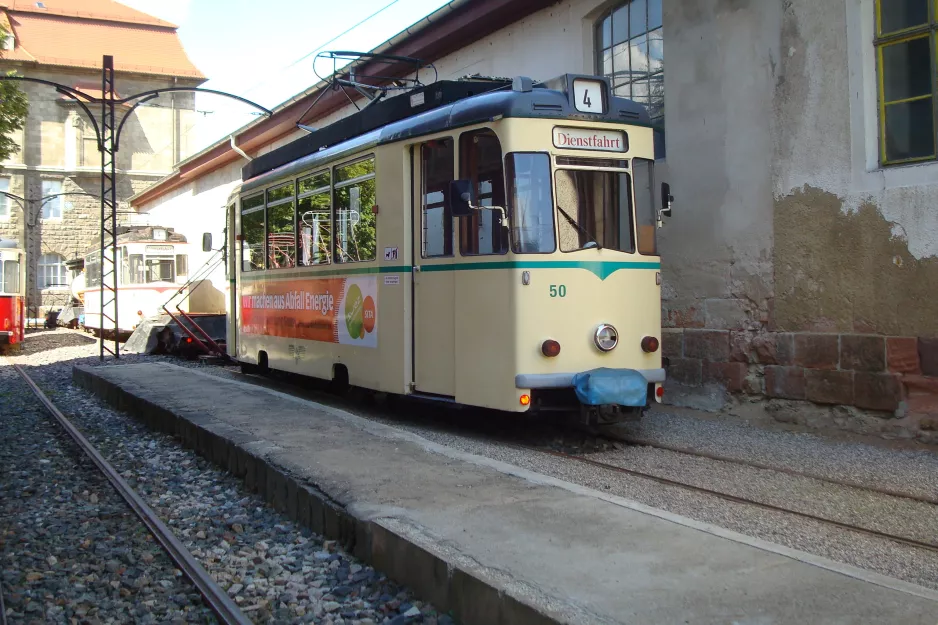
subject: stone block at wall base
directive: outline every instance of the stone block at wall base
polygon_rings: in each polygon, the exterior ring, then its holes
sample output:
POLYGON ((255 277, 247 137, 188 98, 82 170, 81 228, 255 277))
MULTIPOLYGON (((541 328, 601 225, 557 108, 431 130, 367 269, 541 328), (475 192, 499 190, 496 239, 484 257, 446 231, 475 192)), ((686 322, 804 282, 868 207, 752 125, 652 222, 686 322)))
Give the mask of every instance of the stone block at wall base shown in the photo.
POLYGON ((912 338, 902 337, 887 337, 886 340, 888 370, 893 373, 920 374, 921 372, 918 349, 918 339, 913 337, 912 338))
POLYGON ((897 376, 890 374, 859 372, 854 373, 854 403, 857 407, 872 410, 895 412, 899 407, 902 396, 902 387, 897 376))
POLYGON ((770 398, 793 399, 806 399, 806 386, 804 369, 796 367, 768 366, 765 369, 765 383, 766 395, 770 398))
POLYGON ((885 337, 864 335, 840 335, 840 369, 869 372, 883 372, 886 367, 886 360, 885 337))
POLYGON ((835 334, 819 334, 799 333, 794 335, 794 365, 809 369, 817 369, 834 370, 838 368, 839 358, 839 336, 835 334))
POLYGON ((688 329, 684 330, 684 357, 719 362, 729 361, 730 349, 729 339, 730 333, 725 330, 709 330, 688 329))

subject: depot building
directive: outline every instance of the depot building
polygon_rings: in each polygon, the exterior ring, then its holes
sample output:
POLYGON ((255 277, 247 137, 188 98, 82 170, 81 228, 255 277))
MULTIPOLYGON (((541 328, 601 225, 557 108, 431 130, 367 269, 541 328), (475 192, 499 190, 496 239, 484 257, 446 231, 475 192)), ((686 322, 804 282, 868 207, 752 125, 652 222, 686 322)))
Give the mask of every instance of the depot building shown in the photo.
MULTIPOLYGON (((432 61, 442 81, 472 75, 548 79, 567 73, 605 75, 617 94, 645 105, 661 137, 655 170, 670 183, 676 199, 673 216, 659 233, 663 280, 663 350, 668 362, 668 401, 708 409, 754 409, 764 416, 877 432, 903 430, 924 439, 938 426, 938 179, 934 54, 938 24, 926 3, 896 3, 885 0, 637 0, 548 2, 543 0, 454 0, 372 51, 432 61)), ((296 123, 319 128, 356 111, 345 94, 316 83, 263 118, 177 165, 174 173, 132 198, 132 207, 198 241, 204 231, 223 241, 226 202, 247 161, 307 134, 296 123)), ((408 71, 375 59, 355 67, 359 77, 408 71)), ((218 310, 225 309, 227 279, 220 271, 203 287, 213 292, 218 310)), ((190 258, 194 269, 210 256, 190 258)))

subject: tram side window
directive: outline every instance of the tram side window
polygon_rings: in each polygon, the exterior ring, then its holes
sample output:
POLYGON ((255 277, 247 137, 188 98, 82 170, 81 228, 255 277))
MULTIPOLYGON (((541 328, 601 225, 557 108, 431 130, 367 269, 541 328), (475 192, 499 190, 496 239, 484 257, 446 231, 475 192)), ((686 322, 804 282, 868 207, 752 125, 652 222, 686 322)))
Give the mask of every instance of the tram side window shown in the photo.
POLYGON ((511 240, 512 250, 516 253, 552 253, 556 249, 553 222, 553 205, 551 191, 550 162, 548 154, 511 153, 506 160, 509 189, 509 212, 511 227, 511 240))
POLYGON ((101 263, 99 254, 96 253, 88 256, 85 264, 86 280, 86 286, 90 287, 99 286, 101 285, 101 263))
POLYGON ((454 141, 450 138, 425 143, 421 148, 422 174, 422 213, 423 250, 422 257, 427 258, 432 257, 453 256, 453 221, 451 211, 444 198, 454 174, 454 141))
POLYGON ((264 230, 265 226, 264 219, 264 194, 242 200, 241 224, 242 244, 242 271, 256 271, 265 269, 264 254, 264 230))
POLYGON ((294 183, 290 182, 267 190, 267 235, 268 267, 272 269, 279 268, 290 268, 295 266, 295 259, 296 243, 294 229, 294 183))
POLYGON ((148 283, 155 282, 172 282, 175 278, 172 258, 152 257, 146 258, 146 280, 148 283))
POLYGON ((298 197, 297 226, 299 246, 298 264, 304 267, 331 263, 331 176, 328 170, 299 180, 298 197))
POLYGON ((143 284, 145 281, 144 258, 142 254, 131 254, 129 258, 129 284, 143 284))
POLYGON ((2 283, 0 283, 0 291, 7 293, 18 293, 20 289, 20 266, 18 261, 14 260, 2 261, 2 283))
POLYGON ((657 255, 657 220, 654 189, 654 161, 645 159, 634 158, 632 162, 635 200, 635 210, 638 238, 638 252, 643 255, 657 255))
MULTIPOLYGON (((482 130, 462 134, 460 138, 460 178, 471 180, 471 201, 473 205, 505 207, 504 173, 502 163, 501 147, 496 135, 491 130, 482 130)), ((505 254, 508 249, 508 233, 507 224, 499 224, 500 212, 493 210, 479 210, 468 216, 460 218, 460 252, 463 256, 474 255, 505 254)))
POLYGON ((335 262, 356 262, 374 260, 376 256, 376 216, 373 209, 375 205, 375 170, 373 157, 351 164, 335 168, 335 262))

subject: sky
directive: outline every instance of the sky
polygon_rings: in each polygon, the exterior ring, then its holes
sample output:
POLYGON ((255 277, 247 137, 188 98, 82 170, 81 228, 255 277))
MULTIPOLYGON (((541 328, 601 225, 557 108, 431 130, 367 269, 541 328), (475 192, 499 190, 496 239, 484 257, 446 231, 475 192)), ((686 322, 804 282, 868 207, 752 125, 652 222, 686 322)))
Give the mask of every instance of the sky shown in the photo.
MULTIPOLYGON (((270 109, 319 81, 312 70, 316 49, 369 51, 445 4, 447 0, 118 0, 122 3, 178 25, 178 33, 190 59, 210 79, 201 87, 231 92, 270 109), (324 47, 329 41, 377 12, 376 15, 324 47)), ((196 152, 256 118, 249 106, 217 96, 198 94, 195 107, 200 113, 191 137, 196 152)), ((317 65, 320 75, 326 76, 331 70, 331 64, 317 65)))

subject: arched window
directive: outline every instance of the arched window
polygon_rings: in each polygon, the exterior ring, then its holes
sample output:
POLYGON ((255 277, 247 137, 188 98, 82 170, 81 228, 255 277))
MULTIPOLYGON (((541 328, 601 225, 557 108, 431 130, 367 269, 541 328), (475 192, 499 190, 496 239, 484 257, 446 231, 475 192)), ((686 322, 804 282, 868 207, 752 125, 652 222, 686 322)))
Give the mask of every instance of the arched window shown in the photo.
POLYGON ((44 289, 57 287, 66 288, 69 286, 68 281, 68 274, 64 257, 58 254, 52 253, 41 255, 39 262, 38 271, 37 285, 39 289, 44 289))
POLYGON ((663 36, 662 23, 662 0, 631 0, 606 13, 596 24, 597 72, 610 78, 616 95, 630 99, 645 105, 655 127, 664 128, 663 36))

